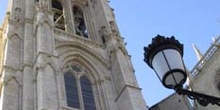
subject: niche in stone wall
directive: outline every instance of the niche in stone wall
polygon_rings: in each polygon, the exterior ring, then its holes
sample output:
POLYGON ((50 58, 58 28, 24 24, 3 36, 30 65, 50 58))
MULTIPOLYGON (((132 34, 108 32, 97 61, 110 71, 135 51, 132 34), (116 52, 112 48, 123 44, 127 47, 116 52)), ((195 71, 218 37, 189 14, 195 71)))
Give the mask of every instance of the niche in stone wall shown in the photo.
POLYGON ((42 96, 46 99, 44 100, 45 102, 47 107, 46 108, 54 109, 54 110, 58 108, 58 96, 57 87, 56 80, 56 76, 54 72, 54 69, 50 66, 52 65, 48 65, 45 67, 45 71, 43 77, 44 75, 43 86, 44 86, 43 89, 44 96, 42 96))
POLYGON ((12 35, 9 39, 8 44, 8 48, 7 57, 11 59, 7 59, 10 61, 7 62, 9 65, 15 67, 13 68, 18 68, 21 63, 21 60, 23 56, 22 55, 22 41, 20 37, 16 34, 14 35, 12 35))
POLYGON ((4 94, 5 93, 3 97, 6 99, 4 100, 8 100, 4 102, 7 103, 3 105, 7 105, 8 110, 18 110, 19 107, 20 109, 19 101, 20 103, 20 90, 19 85, 16 79, 14 78, 10 79, 9 79, 7 83, 5 85, 5 90, 4 94))
POLYGON ((123 86, 123 80, 124 82, 123 78, 120 68, 120 66, 118 61, 117 59, 116 61, 117 57, 114 51, 110 52, 110 61, 111 71, 113 78, 114 82, 113 80, 115 88, 118 93, 119 93, 123 86))
POLYGON ((42 28, 42 39, 44 40, 39 40, 41 41, 37 44, 41 44, 40 48, 41 47, 43 52, 50 54, 52 53, 52 49, 53 43, 51 42, 53 42, 52 38, 52 34, 50 24, 47 22, 43 22, 45 23, 41 25, 43 25, 42 28))

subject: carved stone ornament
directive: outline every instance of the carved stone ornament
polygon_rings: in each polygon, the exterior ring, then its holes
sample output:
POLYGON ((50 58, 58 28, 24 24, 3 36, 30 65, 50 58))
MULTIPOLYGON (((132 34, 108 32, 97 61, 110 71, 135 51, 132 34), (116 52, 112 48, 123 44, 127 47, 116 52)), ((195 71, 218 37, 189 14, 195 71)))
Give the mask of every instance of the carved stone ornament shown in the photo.
POLYGON ((48 1, 49 0, 41 0, 41 7, 44 11, 48 11, 49 9, 49 5, 47 4, 49 4, 48 1))
POLYGON ((105 26, 102 26, 99 32, 100 35, 104 43, 105 42, 106 42, 108 34, 107 30, 105 26))
POLYGON ((35 2, 37 10, 45 12, 48 12, 49 10, 49 4, 48 0, 38 0, 35 2))
POLYGON ((78 64, 72 63, 70 64, 68 64, 65 68, 66 70, 73 71, 79 75, 81 75, 85 74, 87 70, 82 66, 78 64))
POLYGON ((97 2, 98 1, 94 0, 89 1, 92 3, 92 7, 95 8, 95 7, 97 3, 97 2))
POLYGON ((112 33, 116 33, 116 29, 114 21, 111 21, 109 22, 112 33))
POLYGON ((16 22, 19 22, 20 20, 21 8, 17 7, 15 8, 14 19, 16 22))

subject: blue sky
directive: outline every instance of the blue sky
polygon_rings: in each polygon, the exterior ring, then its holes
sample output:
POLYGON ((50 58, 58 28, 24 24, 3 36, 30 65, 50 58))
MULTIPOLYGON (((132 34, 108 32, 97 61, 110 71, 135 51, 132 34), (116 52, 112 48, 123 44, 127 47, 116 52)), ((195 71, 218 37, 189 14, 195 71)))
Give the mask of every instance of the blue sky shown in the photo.
POLYGON ((220 0, 125 0, 111 0, 110 4, 115 10, 116 19, 121 33, 127 43, 127 48, 132 58, 133 65, 135 69, 135 73, 145 99, 146 103, 151 106, 166 97, 175 91, 169 90, 162 86, 159 80, 156 76, 154 72, 144 63, 143 58, 143 47, 148 45, 152 41, 150 40, 158 34, 166 36, 175 36, 180 42, 184 44, 184 60, 187 68, 191 70, 197 62, 197 59, 194 52, 192 48, 192 43, 196 44, 203 54, 208 49, 212 42, 211 38, 216 37, 220 35, 220 0))
MULTIPOLYGON (((148 106, 151 106, 160 101, 175 91, 169 90, 162 86, 155 74, 143 61, 143 47, 148 45, 152 41, 150 40, 158 34, 166 36, 175 36, 180 42, 184 44, 184 60, 187 68, 192 69, 197 61, 196 57, 191 45, 192 43, 196 44, 203 54, 208 48, 212 42, 211 38, 216 37, 220 35, 220 1, 218 0, 157 0, 110 0, 110 5, 115 9, 115 13, 118 26, 120 30, 121 35, 125 38, 125 42, 127 42, 127 46, 128 51, 132 58, 133 65, 135 69, 135 73, 139 84, 142 89, 143 96, 148 106)), ((7 0, 0 0, 0 23, 2 22, 5 15, 6 4, 7 0)))

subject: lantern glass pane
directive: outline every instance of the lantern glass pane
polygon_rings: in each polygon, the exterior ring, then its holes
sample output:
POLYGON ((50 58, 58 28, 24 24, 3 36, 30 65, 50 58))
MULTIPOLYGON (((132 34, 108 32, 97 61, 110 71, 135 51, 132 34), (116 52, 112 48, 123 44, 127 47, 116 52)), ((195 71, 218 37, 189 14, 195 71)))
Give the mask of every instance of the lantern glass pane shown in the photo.
POLYGON ((177 82, 177 84, 181 84, 182 85, 181 83, 185 78, 184 74, 180 72, 174 72, 173 74, 177 82))
POLYGON ((176 84, 174 77, 173 78, 172 74, 169 74, 165 79, 165 85, 170 87, 174 87, 176 84))
POLYGON ((170 70, 167 63, 165 59, 165 57, 162 52, 158 52, 153 58, 152 63, 152 65, 158 76, 161 80, 162 80, 166 72, 170 70))
POLYGON ((170 87, 173 88, 177 85, 182 85, 183 82, 185 78, 184 74, 180 72, 172 72, 174 73, 170 73, 165 79, 165 85, 170 87))
POLYGON ((169 65, 171 69, 181 69, 185 71, 183 62, 182 57, 178 51, 174 49, 168 49, 164 50, 165 55, 167 59, 169 65))

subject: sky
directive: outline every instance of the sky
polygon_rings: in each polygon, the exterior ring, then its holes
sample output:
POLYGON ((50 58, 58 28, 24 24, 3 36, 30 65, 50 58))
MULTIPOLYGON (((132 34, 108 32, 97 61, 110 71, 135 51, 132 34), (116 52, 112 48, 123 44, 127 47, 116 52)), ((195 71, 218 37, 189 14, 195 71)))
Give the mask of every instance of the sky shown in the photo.
MULTIPOLYGON (((164 88, 154 72, 147 65, 143 60, 144 59, 143 52, 144 54, 143 47, 151 43, 152 38, 159 34, 167 37, 174 36, 182 43, 184 44, 184 59, 186 67, 191 70, 197 62, 196 56, 192 48, 192 42, 199 48, 202 53, 205 53, 207 49, 211 46, 212 41, 212 37, 218 37, 220 34, 220 0, 125 0, 110 0, 110 5, 114 9, 116 19, 121 35, 125 38, 125 42, 127 42, 126 48, 127 48, 129 53, 132 57, 132 62, 135 70, 135 74, 140 87, 142 88, 142 93, 147 105, 151 106, 159 102, 163 99, 175 92, 174 91, 164 88)), ((3 20, 5 15, 6 5, 8 0, 0 0, 0 24, 3 20)))

